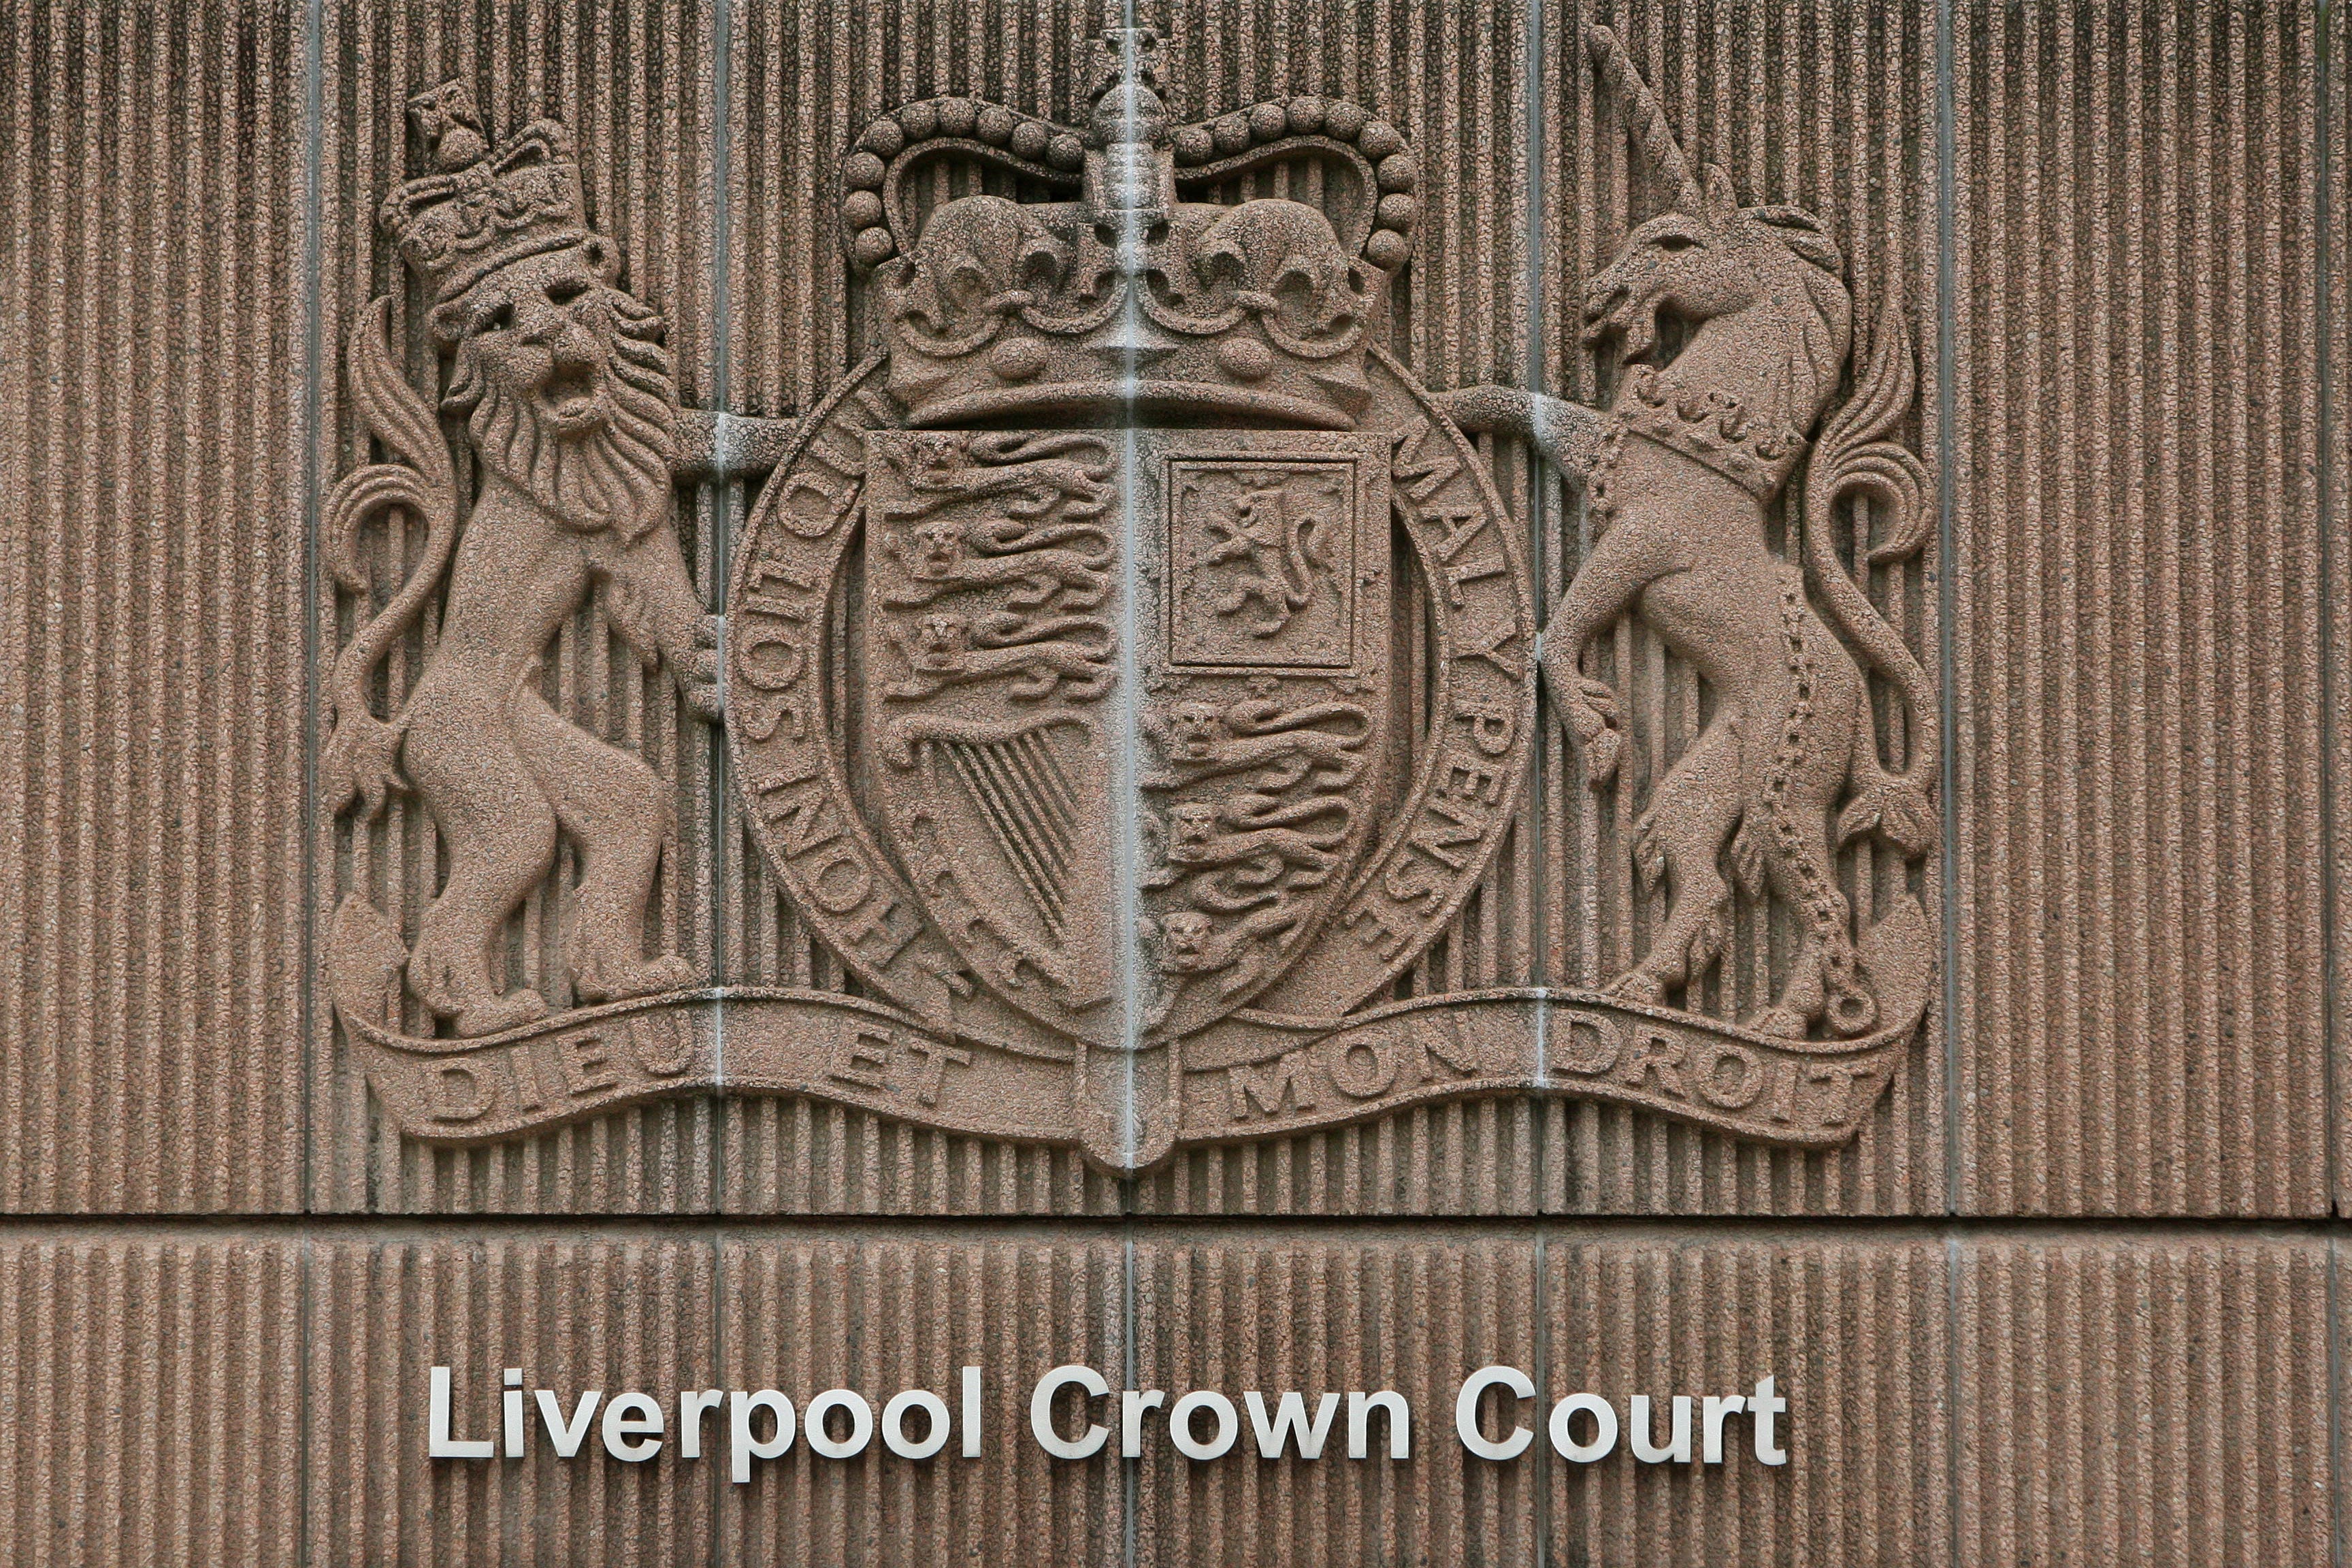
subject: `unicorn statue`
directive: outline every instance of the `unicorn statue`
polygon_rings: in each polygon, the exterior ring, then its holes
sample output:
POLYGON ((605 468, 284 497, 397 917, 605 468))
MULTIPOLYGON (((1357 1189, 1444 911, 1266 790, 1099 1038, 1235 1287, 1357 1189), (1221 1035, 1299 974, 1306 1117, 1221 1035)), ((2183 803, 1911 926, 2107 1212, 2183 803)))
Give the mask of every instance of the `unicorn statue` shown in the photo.
POLYGON ((1837 559, 1832 521, 1842 503, 1865 497, 1887 521, 1866 559, 1874 566, 1916 554, 1933 525, 1921 463, 1888 436, 1915 399, 1911 346, 1900 310, 1885 309, 1851 397, 1822 425, 1848 364, 1853 309, 1840 250, 1820 217, 1790 205, 1740 206, 1721 168, 1693 169, 1658 103, 1613 33, 1594 26, 1587 44, 1647 167, 1674 195, 1667 209, 1633 228, 1583 301, 1584 342, 1612 345, 1624 374, 1605 412, 1503 386, 1467 387, 1444 400, 1457 424, 1525 437, 1585 492, 1595 541, 1544 629, 1541 670, 1552 704, 1572 734, 1588 786, 1601 789, 1619 774, 1626 731, 1616 692, 1583 669, 1586 648, 1630 612, 1699 673, 1716 698, 1708 721, 1654 789, 1631 839, 1633 862, 1646 888, 1666 883, 1667 915, 1644 956, 1607 986, 1614 996, 1652 1005, 1701 975, 1727 946, 1734 879, 1753 898, 1768 889, 1800 918, 1803 940, 1777 997, 1745 1023, 1768 1036, 1806 1038, 1817 1024, 1842 1039, 1869 1031, 1881 1013, 1832 855, 1864 833, 1915 858, 1935 847, 1937 705, 1925 670, 1837 559), (1899 697, 1908 740, 1899 771, 1881 759, 1867 670, 1890 681, 1899 697), (1802 464, 1802 515, 1789 519, 1799 562, 1784 561, 1767 542, 1769 512, 1802 464), (1687 331, 1670 358, 1660 353, 1662 317, 1687 331))

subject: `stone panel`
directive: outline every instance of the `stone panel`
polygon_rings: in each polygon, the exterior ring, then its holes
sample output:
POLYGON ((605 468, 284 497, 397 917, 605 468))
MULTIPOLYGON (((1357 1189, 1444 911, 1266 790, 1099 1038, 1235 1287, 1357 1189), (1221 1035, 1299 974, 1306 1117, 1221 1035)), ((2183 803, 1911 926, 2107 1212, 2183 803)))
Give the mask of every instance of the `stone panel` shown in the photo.
POLYGON ((2163 1564, 2319 1564, 2330 1561, 2336 1436, 2331 1437, 2328 1247, 2315 1240, 2190 1237, 2129 1240, 2073 1235, 1963 1245, 1956 1327, 1957 1509, 1961 1563, 2127 1560, 2163 1564))
MULTIPOLYGON (((1742 204, 1791 203, 1822 217, 1844 258, 1858 342, 1872 343, 1883 308, 1901 310, 1924 395, 1894 432, 1934 469, 1943 462, 1936 420, 1936 6, 1896 0, 1839 4, 1664 0, 1601 6, 1578 2, 1545 13, 1541 325, 1524 373, 1555 394, 1591 404, 1614 394, 1617 372, 1579 340, 1587 281, 1610 263, 1630 228, 1659 212, 1668 195, 1633 157, 1618 109, 1597 79, 1585 38, 1590 25, 1612 26, 1650 84, 1691 162, 1720 164, 1742 204)), ((1543 1206, 1554 1213, 1895 1214, 1939 1211, 1946 1204, 1943 1021, 1935 1012, 1852 1143, 1824 1153, 1770 1149, 1620 1106, 1565 1100, 1542 1110, 1543 1206)), ((1609 789, 1587 788, 1578 754, 1553 723, 1539 758, 1543 909, 1531 936, 1552 984, 1598 986, 1633 963, 1665 914, 1666 891, 1636 875, 1633 832, 1666 771, 1700 726, 1699 683, 1638 616, 1623 616, 1604 637, 1639 746, 1664 738, 1609 789)), ((1740 1017, 1769 999, 1796 931, 1784 910, 1736 892, 1727 949, 1689 1002, 1694 1010, 1740 1017)), ((1932 673, 1939 638, 1934 539, 1918 556, 1861 570, 1857 580, 1899 637, 1932 673)), ((1546 599, 1555 599, 1601 537, 1584 500, 1549 480, 1531 512, 1546 599)), ((1866 840, 1841 857, 1837 873, 1865 923, 1906 892, 1933 910, 1944 896, 1934 858, 1913 869, 1866 840)), ((1900 726, 1900 704, 1881 701, 1881 742, 1896 765, 1921 742, 1900 726)), ((1796 502, 1775 509, 1795 557, 1796 502)))
MULTIPOLYGON (((1240 1429, 1231 1456, 1195 1462, 1169 1444, 1166 1408, 1146 1417, 1134 1501, 1139 1564, 1531 1562, 1538 1535, 1540 1459, 1495 1463, 1470 1457, 1453 1432, 1454 1394, 1465 1376, 1485 1365, 1538 1366, 1539 1339, 1536 1237, 1523 1227, 1487 1226, 1477 1238, 1371 1231, 1359 1239, 1278 1227, 1234 1233, 1151 1227, 1134 1244, 1135 1387, 1165 1390, 1169 1407, 1192 1390, 1216 1390, 1235 1405, 1240 1429), (1347 1458, 1347 1411, 1337 1412, 1320 1458, 1261 1458, 1244 1394, 1260 1391, 1272 1419, 1284 1390, 1301 1393, 1310 1419, 1326 1392, 1400 1392, 1412 1409, 1409 1459, 1389 1458, 1385 1414, 1369 1420, 1370 1458, 1347 1458)), ((1507 1431, 1507 1402, 1489 1400, 1488 1431, 1507 1431)), ((1213 1436, 1213 1416, 1194 1417, 1194 1434, 1213 1436)))
MULTIPOLYGON (((371 299, 388 298, 391 344, 427 395, 438 373, 421 317, 429 303, 377 222, 378 204, 423 167, 404 105, 409 95, 455 79, 469 87, 493 136, 508 137, 541 116, 562 121, 575 146, 589 218, 621 247, 627 286, 665 317, 681 404, 709 406, 719 351, 714 239, 713 11, 702 3, 559 8, 488 0, 415 5, 337 2, 321 18, 319 497, 371 456, 370 441, 344 374, 348 343, 371 299)), ((321 986, 316 1021, 310 1203, 331 1210, 472 1212, 682 1212, 710 1206, 716 1113, 702 1099, 659 1102, 496 1147, 452 1152, 404 1140, 375 1100, 321 986)), ((715 951, 710 796, 719 740, 688 711, 664 673, 640 670, 600 594, 557 637, 543 687, 561 713, 636 751, 672 785, 674 823, 654 910, 662 940, 709 973, 715 951)), ((446 874, 446 847, 420 796, 410 793, 373 817, 360 807, 318 822, 313 849, 320 952, 328 951, 337 908, 353 895, 384 911, 408 936, 446 874)), ((366 602, 322 568, 318 587, 320 679, 370 608, 383 606, 423 557, 428 525, 414 511, 362 541, 366 602)), ((554 870, 509 924, 506 958, 558 1008, 569 1004, 554 887, 580 877, 581 854, 566 837, 554 870)), ((707 603, 716 605, 718 559, 707 497, 681 487, 677 508, 681 536, 707 603)), ((407 696, 438 636, 437 600, 383 660, 383 712, 407 696)), ((412 1000, 407 1026, 432 1032, 412 1000)))
POLYGON ((1639 1463, 1623 1449, 1591 1465, 1552 1459, 1549 1538, 1558 1562, 1874 1565, 1950 1561, 1948 1249, 1934 1240, 1679 1228, 1661 1237, 1548 1230, 1548 1354, 1553 1394, 1587 1388, 1615 1399, 1646 1391, 1657 1401, 1654 1435, 1670 1432, 1665 1395, 1747 1394, 1767 1373, 1790 1407, 1775 1425, 1789 1463, 1767 1468, 1751 1458, 1747 1420, 1728 1424, 1722 1466, 1639 1463))
POLYGON ((19 5, 0 20, 0 352, 7 520, 0 532, 0 1208, 17 1212, 257 1211, 299 1206, 304 1088, 305 517, 303 51, 299 11, 265 6, 19 5))
POLYGON ((714 1247, 708 1238, 443 1231, 387 1235, 334 1229, 307 1247, 307 1345, 302 1414, 307 1428, 301 1560, 318 1563, 475 1563, 688 1564, 711 1561, 718 1459, 680 1460, 671 1449, 650 1463, 622 1463, 590 1431, 573 1459, 554 1454, 535 1405, 535 1390, 547 1388, 568 1420, 586 1390, 647 1392, 674 1417, 676 1390, 723 1383, 714 1247), (530 1436, 524 1458, 435 1459, 427 1457, 428 1383, 435 1365, 452 1369, 452 1437, 498 1441, 502 1368, 522 1368, 530 1436))
POLYGON ((125 1232, 102 1237, 28 1228, 0 1240, 0 1424, 11 1436, 0 1446, 0 1561, 15 1568, 142 1563, 276 1566, 301 1560, 294 1521, 301 1510, 301 1245, 278 1237, 125 1232))
MULTIPOLYGON (((1594 988, 1662 949, 1680 865, 1647 830, 1671 769, 1715 733, 1727 691, 1637 602, 1592 650, 1622 710, 1614 779, 1546 692, 1531 783, 1478 841, 1459 914, 1346 1025, 1270 981, 1167 1023, 1201 968, 1170 963, 1182 755, 1122 795, 1165 838, 1125 931, 1168 942, 1122 1044, 1205 1087, 1171 1121, 1197 1142, 1120 1178, 1082 1158, 1092 1021, 1011 1047, 941 1097, 997 1012, 923 1010, 850 967, 747 820, 733 756, 667 673, 634 656, 625 575, 583 546, 562 628, 512 658, 552 710, 656 768, 667 840, 642 938, 683 956, 647 1000, 509 1032, 426 1006, 392 977, 461 851, 447 813, 336 810, 330 663, 431 553, 428 501, 370 527, 354 556, 332 522, 337 483, 412 452, 365 416, 346 347, 380 301, 420 429, 438 392, 430 268, 403 263, 378 204, 403 180, 441 168, 448 191, 533 188, 411 120, 411 95, 454 80, 500 153, 530 121, 560 120, 588 213, 666 319, 686 419, 674 493, 688 583, 667 606, 716 612, 734 552, 758 556, 758 451, 783 452, 791 424, 928 307, 889 314, 842 252, 877 228, 886 165, 853 176, 848 140, 883 109, 970 92, 1065 122, 1087 118, 1092 0, 320 0, 0 8, 0 1563, 2318 1564, 2352 1560, 2342 1405, 2352 1309, 2338 1288, 2352 1193, 2352 118, 2342 6, 2252 0, 1168 0, 1140 7, 1167 34, 1176 121, 1267 102, 1171 153, 1184 167, 1286 138, 1360 98, 1410 143, 1408 164, 1340 146, 1178 187, 1230 207, 1255 195, 1389 195, 1335 253, 1353 295, 1363 265, 1416 231, 1386 346, 1439 391, 1484 382, 1596 402, 1640 388, 1579 344, 1585 280, 1664 206, 1675 140, 1744 203, 1785 202, 1802 292, 1852 288, 1858 353, 1811 351, 1834 408, 1906 362, 1874 498, 1808 515, 1811 475, 1724 467, 1739 407, 1681 405, 1656 446, 1762 498, 1761 574, 1805 555, 1805 583, 1725 661, 1819 676, 1806 616, 1850 586, 1927 674, 1937 733, 1874 655, 1866 706, 1884 770, 1929 759, 1942 843, 1842 847, 1826 882, 1890 938, 1864 964, 1935 951, 1855 1137, 1811 1152, 1771 1143, 1860 1082, 1856 1031, 1741 1032, 1823 939, 1822 894, 1737 893, 1691 959, 1612 1014, 1594 988), (877 1415, 895 1393, 937 1394, 964 1429, 960 1370, 979 1367, 982 1455, 825 1457, 807 1426, 743 1486, 729 1479, 723 1406, 704 1457, 631 1464, 591 1424, 576 1457, 432 1458, 427 1388, 451 1367, 459 1436, 497 1434, 501 1367, 570 1405, 641 1389, 853 1390, 877 1415), (1549 1401, 1572 1389, 1611 1399, 1779 1392, 1787 1465, 1751 1456, 1748 1417, 1718 1464, 1574 1461, 1546 1439, 1549 1401), (1239 1408, 1233 1449, 1188 1460, 1148 1415, 1139 1454, 1056 1459, 1032 1437, 1029 1390, 1045 1369, 1096 1367, 1114 1389, 1217 1390, 1239 1408), (1411 1457, 1261 1457, 1247 1395, 1389 1388, 1408 1395, 1411 1457), (1542 1404, 1490 1396, 1479 1420, 1532 1429, 1524 1454, 1476 1457, 1454 1417, 1465 1373, 1522 1368, 1542 1404), (480 1088, 503 1072, 525 1132, 444 1147, 480 1110, 405 1086, 480 1088), (1596 21, 1655 89, 1643 152, 1627 145, 1638 92, 1594 66, 1596 21), (1916 459, 1935 525, 1887 561, 1916 459), (1507 1073, 1474 1030, 1526 1026, 1532 1055, 1507 1073)), ((1142 691, 1327 681, 1391 771, 1342 802, 1353 823, 1392 816, 1433 733, 1450 641, 1443 575, 1405 515, 1386 566, 1314 610, 1313 656, 1266 653, 1165 563, 1207 556, 1204 532, 1150 541, 1119 591, 1142 691)), ((882 774, 876 672, 860 629, 935 604, 926 582, 1055 595, 1104 569, 959 578, 845 509, 795 531, 857 563, 817 593, 817 642, 860 787, 882 774)), ((594 864, 568 817, 552 864, 494 935, 501 985, 530 986, 561 1013, 608 988, 567 949, 594 864)), ((1596 561, 1624 509, 1592 508, 1521 441, 1472 434, 1550 599, 1596 561)), ((1084 157, 1001 115, 912 196, 1069 190, 1084 157)), ((1409 390, 1346 437, 1139 437, 1236 479, 1370 455, 1409 390)), ((1052 773, 967 762, 965 833, 1031 834, 1052 773)), ((424 681, 456 595, 434 587, 366 682, 388 715, 424 681)), ((1328 263, 1325 242, 1240 237, 1173 268, 1274 266, 1270 290, 1328 263)), ((1013 348, 1062 373, 1118 343, 1064 318, 1013 348)), ((1309 837, 1255 865, 1332 872, 1297 929, 1362 890, 1309 837)), ((1004 736, 949 698, 919 740, 948 746, 1035 738, 1013 708, 1004 736)), ((1104 239, 1088 217, 1014 258, 1032 280, 1104 239)), ((942 346, 932 367, 1010 385, 1042 373, 942 346)), ((922 502, 905 433, 870 516, 922 502)), ((1685 216, 1724 213, 1722 184, 1684 182, 1685 216)), ((876 852, 912 884, 921 833, 876 852)), ((1380 556, 1378 526, 1348 531, 1351 563, 1380 556)))
MULTIPOLYGON (((973 1238, 912 1226, 871 1233, 768 1227, 730 1233, 721 1251, 723 1358, 731 1386, 778 1388, 803 1410, 812 1396, 839 1387, 858 1393, 878 1415, 900 1390, 928 1389, 950 1409, 952 1436, 945 1451, 920 1461, 887 1452, 878 1436, 855 1458, 814 1455, 805 1437, 741 1486, 721 1485, 717 1518, 727 1561, 859 1564, 966 1563, 1089 1565, 1119 1560, 1127 1514, 1117 1460, 1064 1461, 1049 1458, 1029 1434, 1029 1390, 1048 1368, 1073 1363, 1095 1367, 1115 1384, 1129 1354, 1121 1321, 1127 1297, 1125 1253, 1114 1237, 1084 1229, 973 1238), (961 1367, 982 1368, 982 1457, 963 1457, 961 1367)), ((1074 1394, 1059 1407, 1065 1431, 1080 1428, 1074 1394)), ((903 1432, 918 1438, 928 1431, 923 1417, 908 1416, 903 1432)), ((837 1438, 848 1430, 837 1416, 829 1428, 837 1438)))
POLYGON ((2197 4, 2028 5, 1962 10, 1954 47, 1954 633, 1959 1080, 1961 1208, 1972 1213, 2311 1214, 2326 1211, 2326 1047, 2323 1037, 2322 773, 2316 195, 2316 7, 2197 4))

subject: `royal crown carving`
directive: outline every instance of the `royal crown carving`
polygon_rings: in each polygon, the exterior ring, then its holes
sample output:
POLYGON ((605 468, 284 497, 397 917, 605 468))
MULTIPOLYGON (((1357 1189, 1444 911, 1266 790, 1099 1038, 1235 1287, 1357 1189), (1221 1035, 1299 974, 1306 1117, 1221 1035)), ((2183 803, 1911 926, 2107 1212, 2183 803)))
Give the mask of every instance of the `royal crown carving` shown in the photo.
POLYGON ((619 247, 588 226, 563 128, 541 121, 492 153, 465 89, 452 82, 411 100, 409 110, 440 172, 400 186, 379 214, 427 295, 432 339, 447 365, 437 413, 456 422, 471 472, 462 473, 435 411, 404 378, 386 341, 392 301, 379 299, 351 333, 345 366, 352 403, 386 455, 346 476, 327 500, 325 534, 329 569, 360 610, 327 682, 329 733, 320 773, 329 809, 375 819, 396 795, 418 799, 445 846, 446 868, 406 944, 383 911, 351 892, 337 913, 345 964, 373 965, 370 982, 470 1037, 534 1025, 551 1011, 546 990, 501 974, 509 923, 552 870, 566 839, 587 865, 561 913, 562 955, 555 977, 583 1004, 615 1001, 685 988, 695 970, 677 951, 646 952, 647 911, 674 828, 667 786, 642 757, 557 708, 549 647, 591 599, 646 667, 665 668, 698 710, 716 717, 719 629, 697 599, 675 532, 672 472, 677 402, 661 318, 622 287, 619 247), (423 521, 423 547, 381 605, 374 599, 369 534, 423 521), (438 635, 412 686, 379 718, 372 690, 431 606, 438 635))
POLYGON ((387 195, 378 218, 409 266, 441 301, 457 297, 499 268, 521 259, 577 246, 601 245, 587 225, 577 164, 565 127, 553 121, 538 121, 493 151, 487 141, 469 89, 454 80, 410 99, 409 113, 430 149, 436 172, 407 182, 387 195))
POLYGON ((1322 428, 1351 429, 1371 396, 1362 368, 1370 332, 1390 279, 1409 259, 1418 170, 1400 134, 1355 104, 1305 97, 1257 105, 1205 123, 1172 126, 1157 34, 1120 27, 1106 33, 1086 126, 1067 128, 958 97, 912 103, 868 125, 843 165, 842 216, 853 258, 872 271, 892 358, 888 386, 917 426, 1025 416, 1100 416, 1115 407, 1140 418, 1251 416, 1322 428), (1045 202, 982 193, 958 197, 919 217, 908 187, 944 161, 980 165, 1052 194, 1045 202), (1195 194, 1286 164, 1328 179, 1331 208, 1276 195, 1223 204, 1195 194))
POLYGON ((1912 573, 1934 525, 1925 469, 1897 437, 1916 394, 1905 317, 1883 300, 1859 333, 1843 251, 1817 214, 1738 201, 1722 171, 1693 164, 1619 40, 1590 32, 1595 71, 1662 199, 1589 283, 1582 326, 1612 395, 1594 408, 1493 385, 1432 395, 1382 345, 1424 178, 1399 132, 1357 104, 1300 96, 1184 123, 1157 33, 1115 26, 1098 38, 1080 126, 951 95, 902 104, 845 139, 839 216, 872 352, 794 425, 753 432, 774 468, 734 539, 723 634, 689 580, 673 525, 674 478, 724 466, 671 391, 659 318, 623 286, 619 248, 593 226, 562 126, 541 120, 495 146, 461 85, 412 100, 425 172, 391 193, 381 217, 415 280, 440 385, 439 418, 392 359, 383 300, 350 343, 351 397, 383 448, 330 497, 328 557, 350 600, 321 780, 365 868, 367 825, 396 801, 430 817, 446 860, 401 900, 347 893, 330 958, 339 1018, 394 1121, 413 1137, 480 1142, 665 1093, 808 1094, 974 1135, 1074 1144, 1108 1170, 1140 1170, 1183 1146, 1327 1126, 1435 1100, 1536 1092, 1605 1099, 1752 1139, 1817 1149, 1849 1141, 1916 1041, 1932 986, 1934 933, 1918 896, 1935 839, 1936 693, 1872 574, 1912 573), (707 986, 655 914, 678 849, 671 739, 695 712, 722 716, 736 804, 774 884, 847 979, 826 989, 761 976, 707 986), (1447 988, 1432 959, 1490 915, 1542 739, 1540 684, 1576 763, 1544 784, 1599 803, 1580 869, 1613 929, 1591 973, 1447 988), (1465 430, 1527 439, 1584 499, 1588 542, 1539 638, 1527 541, 1465 430), (587 615, 640 655, 624 710, 656 717, 627 736, 551 670, 587 615), (430 626, 420 672, 396 681, 394 647, 430 626), (416 549, 370 548, 405 518, 423 520, 416 549))

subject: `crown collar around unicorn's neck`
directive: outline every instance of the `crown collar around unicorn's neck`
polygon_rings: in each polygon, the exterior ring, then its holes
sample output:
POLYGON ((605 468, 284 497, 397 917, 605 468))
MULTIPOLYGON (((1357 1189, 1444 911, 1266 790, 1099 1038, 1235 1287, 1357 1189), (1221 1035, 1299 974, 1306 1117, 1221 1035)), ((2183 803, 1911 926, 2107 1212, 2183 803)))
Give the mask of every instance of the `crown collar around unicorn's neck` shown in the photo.
POLYGON ((1623 391, 1612 408, 1610 419, 1615 429, 1669 448, 1727 478, 1761 501, 1769 502, 1783 488, 1807 448, 1807 435, 1744 408, 1738 400, 1717 390, 1691 386, 1672 372, 1637 363, 1629 370, 1623 391))
POLYGON ((870 124, 844 164, 842 214, 853 259, 872 271, 890 360, 888 384, 911 425, 945 426, 1044 415, 1066 418, 1213 417, 1349 429, 1370 399, 1362 364, 1370 331, 1391 279, 1409 258, 1418 171, 1399 133, 1353 103, 1305 97, 1259 104, 1200 124, 1171 126, 1159 37, 1149 28, 1108 28, 1098 44, 1099 68, 1083 130, 963 98, 909 103, 870 124), (1279 171, 1275 190, 1320 190, 1318 203, 1276 195, 1230 199, 1260 171, 1279 171))

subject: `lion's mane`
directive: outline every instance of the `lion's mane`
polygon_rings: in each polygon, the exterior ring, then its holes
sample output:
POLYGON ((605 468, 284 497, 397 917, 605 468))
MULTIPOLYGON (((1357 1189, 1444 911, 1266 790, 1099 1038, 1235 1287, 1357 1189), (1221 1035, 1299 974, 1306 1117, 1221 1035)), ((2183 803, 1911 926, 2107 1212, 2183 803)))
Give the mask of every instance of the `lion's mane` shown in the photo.
POLYGON ((567 436, 551 427, 535 398, 504 383, 485 366, 478 338, 470 334, 458 342, 443 410, 467 417, 471 444, 484 463, 572 528, 590 532, 615 527, 630 542, 647 532, 665 514, 670 497, 673 417, 677 405, 660 315, 623 290, 608 284, 583 298, 578 316, 599 340, 606 360, 597 390, 605 417, 590 432, 567 436))

